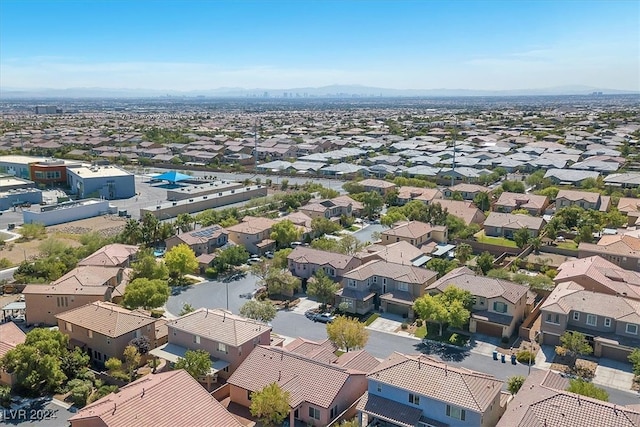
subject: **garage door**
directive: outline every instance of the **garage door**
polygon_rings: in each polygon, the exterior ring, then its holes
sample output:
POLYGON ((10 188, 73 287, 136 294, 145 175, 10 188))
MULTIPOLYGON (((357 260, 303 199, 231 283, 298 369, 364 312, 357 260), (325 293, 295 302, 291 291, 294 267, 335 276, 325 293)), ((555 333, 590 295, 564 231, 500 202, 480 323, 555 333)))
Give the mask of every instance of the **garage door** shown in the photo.
POLYGON ((477 322, 476 327, 476 332, 479 333, 488 335, 501 337, 503 329, 502 326, 484 322, 480 321, 475 321, 477 322))
POLYGON ((630 353, 629 351, 619 348, 603 345, 602 348, 601 357, 615 360, 624 362, 628 362, 628 357, 630 353))
POLYGON ((396 304, 387 303, 387 312, 390 313, 404 316, 408 315, 408 307, 396 304))

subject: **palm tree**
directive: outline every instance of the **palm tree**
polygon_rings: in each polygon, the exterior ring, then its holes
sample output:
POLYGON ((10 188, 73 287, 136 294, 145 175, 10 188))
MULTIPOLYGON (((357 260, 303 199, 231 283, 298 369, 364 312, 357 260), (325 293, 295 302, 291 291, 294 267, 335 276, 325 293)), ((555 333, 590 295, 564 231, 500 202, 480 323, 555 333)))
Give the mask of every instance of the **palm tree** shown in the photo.
POLYGON ((470 259, 472 254, 473 254, 473 250, 471 246, 466 243, 462 243, 457 246, 456 251, 456 256, 460 262, 462 264, 466 264, 466 262, 470 259))
POLYGON ((137 220, 133 219, 128 219, 121 235, 122 243, 135 245, 139 244, 142 239, 142 232, 140 224, 137 220))
POLYGON ((175 226, 178 231, 187 232, 193 230, 194 218, 190 214, 186 213, 182 213, 177 216, 175 223, 175 226))

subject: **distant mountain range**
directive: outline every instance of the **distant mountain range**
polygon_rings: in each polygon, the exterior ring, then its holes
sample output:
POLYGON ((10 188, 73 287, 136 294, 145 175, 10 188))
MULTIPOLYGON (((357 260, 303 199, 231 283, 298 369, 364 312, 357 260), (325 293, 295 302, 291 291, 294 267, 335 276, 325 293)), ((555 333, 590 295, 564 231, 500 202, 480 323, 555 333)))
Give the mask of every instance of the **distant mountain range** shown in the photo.
POLYGON ((59 89, 43 88, 32 89, 0 88, 0 100, 32 98, 142 98, 179 97, 194 98, 198 97, 225 98, 237 97, 274 98, 284 98, 303 99, 309 97, 478 97, 511 96, 535 96, 590 95, 594 93, 601 93, 606 95, 627 94, 640 94, 640 91, 630 91, 581 86, 564 86, 536 89, 500 90, 446 89, 394 89, 373 87, 357 85, 332 85, 320 87, 306 87, 283 89, 264 89, 260 88, 250 89, 234 87, 224 87, 216 89, 184 91, 143 89, 113 89, 96 87, 59 89))

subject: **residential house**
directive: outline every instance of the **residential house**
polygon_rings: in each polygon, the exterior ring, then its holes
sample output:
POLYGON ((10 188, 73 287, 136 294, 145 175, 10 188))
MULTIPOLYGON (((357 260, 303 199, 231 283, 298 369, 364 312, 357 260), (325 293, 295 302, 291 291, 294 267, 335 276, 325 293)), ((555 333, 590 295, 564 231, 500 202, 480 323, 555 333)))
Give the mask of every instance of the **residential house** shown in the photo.
POLYGON ((585 258, 597 255, 627 270, 640 271, 640 238, 625 234, 617 234, 613 235, 603 235, 596 244, 581 242, 578 246, 578 258, 585 258))
POLYGON ((557 194, 555 204, 556 209, 560 209, 564 207, 575 206, 590 210, 598 210, 604 212, 610 208, 610 196, 602 196, 601 193, 561 189, 557 194))
POLYGON ((226 380, 239 367, 257 345, 268 345, 271 341, 271 327, 263 323, 236 315, 226 310, 202 308, 167 322, 168 334, 168 343, 151 351, 152 355, 162 358, 173 364, 189 350, 203 350, 209 353, 211 357, 211 371, 206 377, 198 379, 209 389, 218 381, 218 377, 226 380))
POLYGON ((407 242, 414 246, 419 247, 431 241, 435 241, 441 243, 446 243, 448 240, 448 230, 446 225, 433 225, 417 221, 407 221, 394 224, 390 229, 386 230, 381 233, 381 243, 385 245, 398 242, 402 240, 407 242))
POLYGON ((276 221, 268 218, 258 217, 245 217, 241 222, 226 229, 229 234, 229 240, 238 245, 244 246, 249 253, 261 255, 275 246, 275 242, 270 238, 271 232, 271 228, 276 221))
POLYGON ((364 187, 365 192, 374 191, 378 193, 382 196, 384 196, 396 189, 396 185, 390 182, 382 180, 376 179, 365 179, 357 183, 364 187))
POLYGON ((484 231, 487 236, 502 237, 512 239, 515 232, 523 228, 528 230, 531 237, 538 236, 546 222, 543 218, 529 216, 527 215, 491 212, 484 223, 484 231))
POLYGON ((627 270, 611 262, 600 256, 592 256, 587 258, 570 260, 563 263, 558 267, 558 273, 554 279, 555 284, 571 281, 576 282, 586 290, 600 294, 618 295, 637 300, 640 300, 640 273, 633 271, 627 270))
POLYGON ((619 173, 611 174, 605 177, 604 180, 605 185, 613 187, 630 188, 638 188, 640 185, 640 173, 636 172, 629 172, 625 173, 619 173))
POLYGON ((426 288, 426 293, 433 294, 444 292, 448 286, 453 286, 472 293, 474 300, 468 330, 472 333, 481 333, 494 336, 509 337, 516 331, 526 314, 528 292, 528 287, 504 280, 478 275, 466 267, 460 267, 451 271, 426 288))
POLYGON ((586 289, 577 283, 572 281, 558 283, 541 307, 541 313, 542 321, 540 330, 542 334, 543 343, 549 345, 559 345, 561 335, 567 331, 575 331, 583 333, 594 349, 594 357, 605 357, 621 361, 625 361, 634 348, 640 348, 640 301, 623 296, 598 293, 586 289))
POLYGON ((318 269, 323 269, 327 276, 337 281, 341 280, 347 272, 361 265, 361 260, 354 256, 319 250, 303 246, 298 246, 287 256, 288 268, 294 276, 304 279, 308 279, 312 277, 318 269))
POLYGON ((595 425, 601 426, 634 427, 640 425, 640 410, 565 391, 569 385, 569 380, 555 372, 547 370, 533 370, 528 376, 513 400, 509 402, 506 410, 495 427, 523 427, 542 426, 583 427, 595 425))
MULTIPOLYGON (((16 346, 25 342, 26 336, 24 332, 13 322, 0 323, 0 360, 8 352, 16 347, 16 346)), ((0 367, 0 384, 3 384, 11 386, 16 383, 17 379, 15 374, 10 374, 0 367)))
POLYGON ((509 192, 503 192, 494 205, 494 210, 497 212, 509 213, 515 210, 519 210, 524 209, 528 211, 531 216, 541 216, 549 204, 549 199, 545 196, 530 194, 513 193, 509 192))
POLYGON ((175 235, 166 240, 166 249, 168 250, 180 244, 185 244, 193 250, 196 256, 204 254, 209 254, 228 243, 229 232, 218 225, 211 225, 213 226, 204 227, 197 230, 185 232, 175 235))
POLYGON ((184 370, 174 370, 167 372, 147 375, 82 408, 69 419, 70 427, 101 427, 136 426, 173 427, 177 425, 192 426, 211 426, 244 427, 231 413, 184 370))
POLYGON ((283 347, 290 352, 301 355, 320 362, 334 364, 343 367, 364 372, 369 372, 378 366, 379 362, 376 358, 364 350, 349 351, 336 357, 336 352, 340 349, 328 339, 318 342, 298 337, 283 347))
POLYGON ((617 207, 618 211, 622 213, 627 215, 628 223, 626 224, 630 227, 640 225, 640 199, 623 197, 619 199, 617 207))
POLYGON ((452 198, 455 193, 460 194, 464 200, 473 201, 479 193, 485 193, 490 194, 492 190, 490 188, 479 185, 465 183, 461 183, 445 189, 444 192, 444 196, 448 198, 452 198))
POLYGON ((343 200, 325 199, 323 200, 312 200, 305 205, 298 208, 298 210, 312 218, 324 218, 328 219, 335 218, 339 218, 344 215, 351 218, 353 212, 352 208, 353 204, 348 200, 343 200))
POLYGON ((230 401, 247 408, 251 405, 251 393, 258 391, 270 384, 275 383, 291 395, 290 403, 289 425, 293 426, 299 423, 310 426, 328 426, 340 420, 340 415, 357 401, 367 389, 367 372, 341 366, 336 363, 328 363, 277 347, 258 345, 231 376, 227 382, 230 386, 230 401))
POLYGON ((424 355, 406 355, 394 352, 375 369, 367 375, 368 381, 367 391, 357 405, 360 425, 366 426, 377 425, 404 427, 422 426, 453 427, 471 426, 494 427, 506 408, 506 396, 501 392, 503 382, 491 376, 462 368, 450 366, 424 355))
POLYGON ((134 261, 139 248, 138 246, 121 244, 110 244, 103 247, 80 261, 79 260, 78 266, 110 266, 127 268, 134 261))
POLYGON ((89 355, 94 363, 102 365, 111 357, 122 359, 124 350, 131 340, 143 337, 147 338, 152 348, 165 343, 167 338, 163 320, 159 320, 139 311, 131 311, 119 305, 103 301, 96 301, 91 303, 56 315, 58 329, 70 338, 69 343, 71 347, 79 347, 89 355))
POLYGON ((127 270, 120 267, 106 266, 90 266, 79 266, 50 284, 31 284, 26 286, 23 292, 26 305, 26 323, 32 325, 57 325, 56 315, 69 310, 97 301, 111 301, 116 303, 121 300, 129 279, 127 270))
POLYGON ((439 189, 435 188, 428 188, 405 186, 403 186, 398 189, 398 193, 397 200, 398 205, 403 205, 413 200, 418 200, 422 201, 427 205, 435 200, 442 199, 442 193, 439 189))
POLYGON ((549 178, 554 185, 568 185, 579 186, 585 180, 591 178, 596 179, 600 176, 599 172, 573 169, 548 169, 543 178, 549 178))
POLYGON ((372 260, 379 259, 383 260, 387 262, 405 265, 412 265, 416 267, 422 267, 432 258, 426 255, 424 251, 404 240, 400 240, 399 242, 393 243, 387 245, 379 244, 370 245, 355 255, 360 259, 363 264, 372 260))
POLYGON ((448 213, 462 219, 466 225, 475 224, 482 226, 486 218, 485 214, 471 202, 465 201, 459 201, 444 199, 433 202, 441 205, 442 209, 446 209, 448 213))
POLYGON ((346 273, 342 281, 343 287, 336 294, 338 298, 337 303, 347 303, 346 311, 355 314, 364 314, 376 308, 377 302, 374 297, 378 296, 380 303, 380 307, 382 311, 400 315, 409 318, 414 318, 413 303, 415 299, 423 295, 425 288, 436 280, 437 273, 430 270, 409 265, 397 264, 380 260, 372 260, 346 273))

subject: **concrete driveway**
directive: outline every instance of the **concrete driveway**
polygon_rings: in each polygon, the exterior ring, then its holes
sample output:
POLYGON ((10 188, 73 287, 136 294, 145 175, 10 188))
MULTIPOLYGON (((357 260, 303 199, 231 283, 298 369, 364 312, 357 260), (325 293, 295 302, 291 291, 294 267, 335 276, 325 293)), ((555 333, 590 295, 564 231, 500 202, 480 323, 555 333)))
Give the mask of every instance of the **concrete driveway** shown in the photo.
POLYGON ((600 359, 593 378, 592 382, 597 385, 624 390, 630 390, 632 386, 634 377, 631 365, 627 363, 616 361, 609 359, 600 359))

